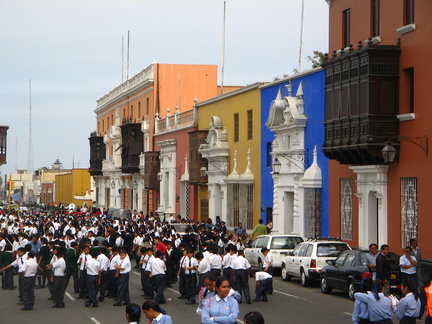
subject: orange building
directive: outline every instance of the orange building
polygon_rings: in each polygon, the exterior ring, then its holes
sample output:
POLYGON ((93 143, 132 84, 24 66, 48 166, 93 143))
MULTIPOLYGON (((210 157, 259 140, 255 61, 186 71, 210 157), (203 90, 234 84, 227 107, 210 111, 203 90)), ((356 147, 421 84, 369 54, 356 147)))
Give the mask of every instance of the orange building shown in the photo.
POLYGON ((145 213, 154 212, 159 208, 159 189, 160 183, 157 176, 160 170, 159 152, 154 139, 156 121, 169 116, 177 115, 192 109, 195 99, 203 100, 216 96, 218 92, 217 79, 217 65, 190 65, 153 63, 131 78, 118 86, 99 99, 95 111, 97 118, 97 129, 90 137, 90 172, 93 177, 97 207, 104 208, 114 207, 141 210, 145 213))
POLYGON ((367 248, 370 243, 389 244, 392 251, 402 254, 402 248, 408 244, 410 238, 417 238, 425 259, 432 259, 432 246, 427 243, 432 223, 429 213, 432 208, 431 192, 432 174, 428 172, 432 161, 428 154, 428 139, 432 132, 429 122, 432 116, 428 103, 432 68, 426 54, 432 46, 428 40, 432 29, 432 2, 427 0, 326 0, 330 7, 330 24, 329 51, 333 53, 324 65, 326 72, 326 105, 324 153, 330 158, 330 200, 329 204, 330 226, 330 235, 340 236, 351 245, 367 248))

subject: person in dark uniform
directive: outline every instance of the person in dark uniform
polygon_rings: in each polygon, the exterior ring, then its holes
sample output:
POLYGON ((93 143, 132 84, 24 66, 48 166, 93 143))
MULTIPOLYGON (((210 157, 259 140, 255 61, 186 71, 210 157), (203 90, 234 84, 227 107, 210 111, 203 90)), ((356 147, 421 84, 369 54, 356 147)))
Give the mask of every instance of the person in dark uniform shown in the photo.
POLYGON ((52 294, 54 303, 53 308, 65 308, 64 301, 64 296, 66 288, 64 286, 64 277, 66 269, 66 263, 63 257, 62 248, 58 246, 53 248, 53 253, 56 258, 54 262, 47 265, 47 269, 48 268, 52 270, 53 284, 53 292, 52 294))
POLYGON ((70 245, 71 247, 66 250, 64 257, 66 263, 65 284, 65 289, 67 288, 70 278, 73 277, 73 283, 74 291, 75 293, 79 293, 80 284, 79 280, 78 271, 78 267, 77 263, 78 259, 78 245, 76 241, 72 241, 70 245))
POLYGON ((90 247, 85 245, 82 249, 82 252, 77 262, 80 272, 80 290, 78 299, 86 299, 88 298, 88 294, 86 284, 86 268, 85 266, 86 262, 92 257, 89 255, 90 249, 90 247))
POLYGON ((389 282, 391 275, 391 266, 389 261, 387 257, 390 249, 388 245, 384 244, 381 246, 381 250, 379 254, 377 255, 376 260, 376 278, 381 280, 384 286, 384 293, 387 297, 389 294, 389 282))
MULTIPOLYGON (((8 290, 6 289, 12 290, 16 289, 13 282, 14 269, 11 267, 7 268, 3 273, 2 282, 2 289, 4 290, 8 290)), ((3 269, 4 268, 11 264, 14 260, 12 250, 12 245, 8 243, 5 245, 5 249, 4 253, 0 255, 0 265, 3 269)))

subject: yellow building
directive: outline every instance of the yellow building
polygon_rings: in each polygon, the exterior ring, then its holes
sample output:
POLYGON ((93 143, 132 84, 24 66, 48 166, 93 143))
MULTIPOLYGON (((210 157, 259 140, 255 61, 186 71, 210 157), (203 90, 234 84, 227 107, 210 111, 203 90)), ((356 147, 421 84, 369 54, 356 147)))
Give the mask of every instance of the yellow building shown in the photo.
POLYGON ((208 162, 207 166, 201 167, 201 174, 207 176, 206 185, 200 185, 198 201, 198 218, 205 219, 210 217, 214 223, 219 216, 221 221, 225 221, 228 228, 233 228, 241 221, 247 229, 252 229, 260 217, 260 189, 261 185, 260 172, 261 156, 260 158, 261 144, 260 130, 261 120, 260 95, 260 87, 264 83, 256 83, 202 102, 197 103, 198 119, 198 130, 208 130, 205 143, 199 146, 198 151, 204 159, 208 162))
POLYGON ((90 174, 88 169, 74 169, 68 173, 57 175, 55 177, 55 204, 58 205, 63 204, 66 206, 73 202, 77 206, 81 206, 86 204, 89 208, 92 202, 91 200, 86 201, 74 199, 75 196, 83 196, 87 193, 91 193, 91 185, 90 174))

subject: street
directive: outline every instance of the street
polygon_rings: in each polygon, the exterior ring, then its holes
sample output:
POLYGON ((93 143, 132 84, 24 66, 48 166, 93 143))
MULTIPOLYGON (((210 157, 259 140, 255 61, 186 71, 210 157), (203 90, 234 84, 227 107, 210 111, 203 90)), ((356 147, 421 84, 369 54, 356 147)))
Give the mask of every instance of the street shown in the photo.
MULTIPOLYGON (((350 323, 353 306, 353 302, 349 301, 345 293, 336 291, 329 295, 321 294, 318 281, 312 287, 306 288, 302 287, 299 280, 294 279, 290 282, 284 282, 278 275, 274 281, 274 290, 273 295, 269 295, 269 302, 254 303, 247 305, 244 301, 240 306, 241 313, 239 317, 241 321, 246 313, 253 310, 261 312, 268 323, 350 323)), ((12 290, 0 291, 0 323, 16 323, 18 319, 23 323, 37 322, 46 324, 71 323, 88 323, 101 324, 114 323, 118 324, 127 323, 125 316, 125 307, 112 307, 113 299, 106 299, 101 303, 99 308, 85 307, 83 300, 76 298, 70 281, 65 301, 66 305, 65 309, 51 309, 52 302, 48 300, 49 293, 47 288, 35 290, 36 298, 35 306, 33 311, 20 311, 21 306, 16 304, 18 300, 17 296, 18 290, 12 290)), ((178 293, 178 284, 165 290, 165 297, 169 300, 163 307, 172 318, 174 323, 181 324, 200 323, 200 317, 195 312, 197 305, 185 305, 183 300, 177 299, 178 293)), ((141 296, 139 272, 134 268, 131 278, 130 285, 131 301, 140 305, 145 301, 141 296)), ((251 295, 254 299, 254 281, 250 279, 251 295)), ((142 313, 141 323, 146 323, 147 320, 142 313)))

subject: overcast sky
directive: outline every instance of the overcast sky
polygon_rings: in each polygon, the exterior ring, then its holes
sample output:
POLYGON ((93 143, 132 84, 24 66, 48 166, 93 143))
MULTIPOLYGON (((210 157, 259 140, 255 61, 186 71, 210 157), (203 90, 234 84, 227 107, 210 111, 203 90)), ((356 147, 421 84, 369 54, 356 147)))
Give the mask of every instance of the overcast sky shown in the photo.
MULTIPOLYGON (((122 82, 122 36, 126 47, 128 30, 130 30, 130 61, 129 76, 133 76, 153 62, 183 64, 219 64, 219 77, 222 57, 223 0, 30 0, 0 0, 0 125, 9 125, 7 164, 0 167, 1 177, 18 169, 27 169, 29 136, 29 79, 32 79, 32 116, 33 168, 50 167, 58 157, 65 168, 71 168, 73 159, 76 167, 89 168, 89 134, 96 129, 96 120, 94 112, 96 100, 122 82)), ((298 67, 300 34, 301 0, 227 0, 225 75, 224 85, 245 85, 260 81, 272 81, 274 77, 293 73, 293 69, 298 67)), ((328 52, 328 6, 324 0, 305 0, 302 70, 310 69, 310 64, 305 58, 315 50, 328 52)))

